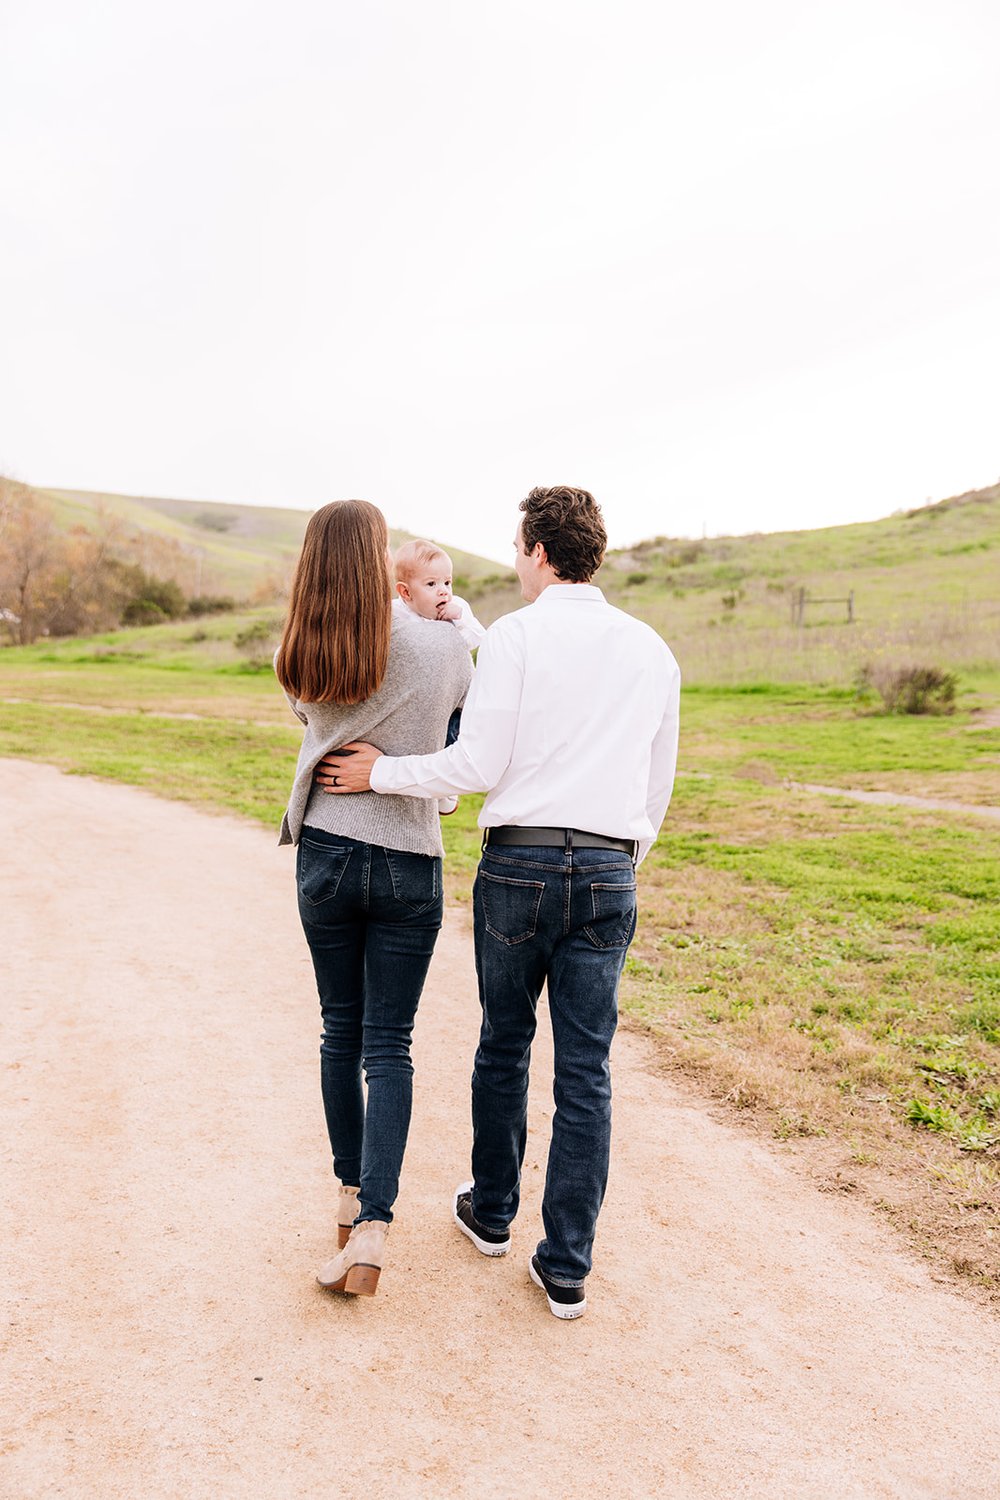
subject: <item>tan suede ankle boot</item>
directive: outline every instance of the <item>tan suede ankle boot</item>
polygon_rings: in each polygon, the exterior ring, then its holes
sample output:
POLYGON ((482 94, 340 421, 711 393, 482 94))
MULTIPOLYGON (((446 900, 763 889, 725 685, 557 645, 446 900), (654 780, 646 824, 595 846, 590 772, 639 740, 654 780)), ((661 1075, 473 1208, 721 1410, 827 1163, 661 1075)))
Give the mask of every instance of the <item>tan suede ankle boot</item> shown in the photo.
POLYGON ((317 1274, 317 1282, 324 1288, 354 1295, 372 1295, 376 1290, 384 1259, 385 1240, 389 1225, 383 1221, 367 1220, 354 1226, 345 1247, 317 1274))
POLYGON ((347 1244, 358 1210, 358 1187, 341 1184, 339 1189, 338 1212, 338 1248, 343 1249, 347 1244))

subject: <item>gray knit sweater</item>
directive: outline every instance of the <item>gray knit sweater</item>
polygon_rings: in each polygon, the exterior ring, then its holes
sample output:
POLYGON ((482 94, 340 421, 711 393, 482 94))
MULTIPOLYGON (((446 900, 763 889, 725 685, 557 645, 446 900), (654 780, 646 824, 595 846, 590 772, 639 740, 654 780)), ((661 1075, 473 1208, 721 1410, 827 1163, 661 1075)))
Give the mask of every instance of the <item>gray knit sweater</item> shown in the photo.
POLYGON ((428 621, 407 610, 394 610, 387 673, 380 688, 368 700, 356 705, 304 703, 286 696, 305 729, 287 810, 282 821, 279 844, 298 843, 303 825, 400 851, 442 856, 443 851, 436 800, 365 792, 338 796, 313 786, 313 772, 325 753, 354 740, 367 741, 389 755, 430 753, 443 748, 450 714, 463 703, 472 675, 471 654, 451 622, 428 621))

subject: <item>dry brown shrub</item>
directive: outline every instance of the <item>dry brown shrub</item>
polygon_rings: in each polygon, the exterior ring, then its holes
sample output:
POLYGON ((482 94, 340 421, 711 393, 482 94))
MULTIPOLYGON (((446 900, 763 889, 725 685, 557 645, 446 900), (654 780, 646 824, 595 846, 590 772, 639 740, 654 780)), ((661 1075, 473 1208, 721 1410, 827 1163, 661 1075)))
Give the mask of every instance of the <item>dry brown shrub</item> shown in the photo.
POLYGON ((858 672, 856 682, 860 691, 877 692, 887 713, 918 714, 949 714, 954 712, 957 681, 955 674, 931 665, 894 665, 888 662, 868 662, 858 672))

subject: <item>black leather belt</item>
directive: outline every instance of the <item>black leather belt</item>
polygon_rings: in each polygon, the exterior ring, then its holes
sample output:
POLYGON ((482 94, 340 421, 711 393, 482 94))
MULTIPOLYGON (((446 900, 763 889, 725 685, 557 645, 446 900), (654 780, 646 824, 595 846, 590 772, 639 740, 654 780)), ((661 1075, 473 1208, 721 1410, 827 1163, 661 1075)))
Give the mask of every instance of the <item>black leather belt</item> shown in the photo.
POLYGON ((502 825, 484 830, 483 847, 491 844, 536 847, 555 847, 570 851, 575 848, 604 848, 622 851, 634 858, 637 851, 636 841, 595 834, 575 829, 510 825, 502 825))

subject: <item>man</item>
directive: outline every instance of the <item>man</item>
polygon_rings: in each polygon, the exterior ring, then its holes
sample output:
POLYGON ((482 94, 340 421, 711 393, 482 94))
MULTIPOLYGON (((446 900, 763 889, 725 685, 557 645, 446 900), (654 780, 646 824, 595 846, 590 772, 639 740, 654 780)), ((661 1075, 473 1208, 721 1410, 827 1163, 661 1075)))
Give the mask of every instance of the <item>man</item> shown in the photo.
POLYGON ((653 843, 669 802, 676 764, 680 674, 670 650, 651 628, 609 605, 590 580, 605 556, 606 534, 600 510, 589 492, 562 486, 533 490, 521 504, 514 564, 528 608, 506 615, 487 630, 456 743, 433 755, 386 757, 370 745, 354 744, 326 757, 317 778, 333 795, 368 790, 429 798, 485 790, 483 853, 473 895, 476 959, 483 1019, 472 1081, 473 1127, 472 1180, 455 1191, 455 1222, 483 1255, 505 1255, 519 1202, 520 1171, 526 1142, 528 1068, 539 994, 546 983, 555 1053, 555 1108, 542 1209, 544 1231, 528 1270, 557 1318, 575 1318, 584 1313, 593 1239, 607 1181, 611 1111, 609 1052, 617 1020, 617 987, 636 922, 635 867, 653 843))

